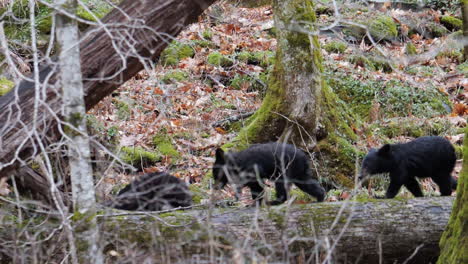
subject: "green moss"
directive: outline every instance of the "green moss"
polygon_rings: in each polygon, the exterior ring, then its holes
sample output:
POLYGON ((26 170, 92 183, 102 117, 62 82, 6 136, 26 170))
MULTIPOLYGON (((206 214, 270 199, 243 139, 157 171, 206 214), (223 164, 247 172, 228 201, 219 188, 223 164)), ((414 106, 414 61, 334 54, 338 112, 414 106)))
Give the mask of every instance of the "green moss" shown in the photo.
POLYGON ((417 50, 414 44, 410 42, 408 42, 405 47, 405 53, 408 55, 415 55, 417 54, 417 50))
POLYGON ((204 48, 214 48, 217 46, 214 43, 208 40, 203 40, 197 39, 199 40, 193 40, 192 42, 194 46, 198 46, 204 48))
POLYGON ((141 168, 152 165, 159 161, 161 161, 162 157, 159 153, 147 151, 140 147, 122 147, 121 150, 120 156, 123 161, 134 166, 138 168, 141 168))
POLYGON ((323 184, 328 185, 326 181, 330 181, 336 184, 350 188, 354 186, 353 178, 355 171, 355 160, 359 154, 358 150, 352 144, 357 140, 357 136, 354 132, 350 125, 354 127, 359 127, 361 122, 358 116, 355 115, 343 101, 338 98, 328 85, 324 85, 322 89, 322 112, 326 113, 322 118, 321 122, 325 127, 325 129, 328 133, 327 137, 319 142, 316 148, 320 154, 317 168, 323 184))
POLYGON ((271 5, 272 1, 273 0, 243 0, 238 3, 240 6, 241 7, 251 8, 260 7, 266 5, 271 5))
POLYGON ((348 56, 348 61, 358 66, 365 67, 366 67, 370 70, 375 70, 374 67, 373 63, 366 57, 362 55, 353 55, 349 57, 348 56))
POLYGON ((251 59, 252 55, 251 53, 246 51, 243 51, 241 52, 236 55, 236 59, 242 62, 246 63, 251 59))
POLYGON ((334 11, 333 9, 325 5, 318 5, 315 9, 316 15, 318 15, 319 16, 323 14, 328 15, 333 15, 334 11))
POLYGON ((202 37, 207 40, 211 40, 213 36, 213 32, 209 29, 205 29, 202 33, 202 37))
POLYGON ((229 67, 233 65, 233 61, 229 58, 225 56, 218 52, 211 52, 207 57, 207 63, 208 63, 212 65, 224 67, 229 67))
POLYGON ((316 198, 304 192, 297 188, 292 188, 289 193, 290 196, 292 197, 292 196, 296 197, 296 200, 309 203, 312 202, 316 202, 317 200, 316 198))
POLYGON ((262 93, 265 90, 268 76, 262 73, 257 76, 253 75, 254 76, 240 74, 236 74, 230 81, 228 85, 234 88, 239 90, 242 89, 249 91, 258 91, 262 93))
POLYGON ((163 66, 173 66, 178 64, 180 60, 181 60, 188 57, 193 57, 195 54, 195 52, 191 46, 187 44, 183 44, 179 42, 175 41, 173 41, 165 50, 161 53, 160 60, 163 66))
POLYGON ((114 104, 117 108, 117 117, 121 120, 126 120, 131 116, 131 112, 129 104, 121 100, 116 99, 112 99, 114 104))
POLYGON ((189 77, 187 72, 182 71, 178 70, 173 70, 175 71, 170 71, 164 75, 161 79, 161 81, 167 84, 170 83, 179 82, 187 80, 188 78, 189 77))
POLYGON ((450 134, 450 132, 453 128, 451 124, 448 120, 442 119, 434 119, 429 122, 427 120, 414 118, 396 118, 394 119, 389 119, 378 123, 378 132, 371 132, 374 133, 379 133, 389 138, 392 138, 400 136, 416 137, 427 136, 431 136, 450 134))
POLYGON ((465 128, 465 135, 463 147, 464 151, 463 156, 464 156, 462 168, 458 182, 457 191, 457 195, 448 224, 444 233, 443 234, 439 244, 441 251, 437 264, 468 263, 468 183, 468 159, 465 157, 468 157, 468 128, 465 128))
POLYGON ((373 57, 373 56, 369 58, 369 60, 372 64, 374 69, 384 71, 382 72, 391 73, 393 70, 393 68, 389 61, 387 59, 383 58, 373 57))
POLYGON ((447 35, 448 31, 445 27, 437 23, 433 22, 429 22, 426 26, 429 32, 431 33, 432 37, 441 37, 447 35))
POLYGON ((461 30, 463 26, 463 22, 462 20, 452 16, 446 15, 441 17, 440 22, 448 29, 452 31, 461 30))
POLYGON ((205 189, 200 185, 202 184, 191 184, 190 186, 189 184, 189 189, 192 194, 192 198, 193 204, 197 205, 202 203, 202 200, 207 200, 209 199, 209 195, 205 189))
POLYGON ((435 68, 430 66, 418 65, 414 65, 416 66, 411 66, 405 69, 405 70, 408 74, 422 76, 428 77, 436 75, 435 74, 435 68))
POLYGON ((378 103, 380 106, 379 114, 383 117, 392 117, 405 116, 409 113, 417 117, 431 117, 443 114, 447 114, 447 106, 451 106, 447 96, 443 94, 435 87, 427 86, 424 90, 410 85, 397 80, 391 80, 387 82, 382 82, 378 80, 374 80, 370 77, 362 80, 357 80, 351 77, 346 72, 334 72, 326 73, 327 79, 330 85, 342 100, 347 102, 352 111, 364 118, 368 118, 373 104, 378 103))
POLYGON ((369 27, 369 31, 372 36, 376 41, 385 40, 392 40, 396 38, 398 34, 397 26, 396 25, 392 17, 386 16, 380 16, 375 19, 370 23, 369 27))
POLYGON ((463 54, 461 50, 454 49, 450 49, 448 50, 442 51, 437 54, 436 58, 448 58, 453 60, 457 62, 462 62, 463 60, 463 54))
POLYGON ((275 63, 275 56, 274 52, 270 51, 264 51, 248 52, 244 51, 242 52, 241 52, 236 55, 236 59, 242 62, 255 65, 259 65, 265 68, 275 63))
POLYGON ((180 157, 180 154, 175 148, 170 137, 161 133, 161 134, 154 136, 152 140, 153 144, 157 151, 163 155, 168 156, 172 156, 170 157, 176 158, 180 157))
POLYGON ((467 76, 468 76, 468 62, 465 62, 457 66, 457 70, 458 70, 463 73, 467 76))
POLYGON ((463 146, 455 145, 454 144, 455 152, 458 160, 459 159, 463 159, 463 146))
POLYGON ((14 88, 15 86, 14 82, 11 81, 4 77, 1 77, 0 80, 0 96, 2 96, 6 94, 14 88))
POLYGON ((331 41, 323 46, 324 49, 329 53, 344 53, 347 47, 347 44, 340 41, 331 41))
POLYGON ((248 62, 249 64, 253 64, 257 65, 257 64, 263 67, 267 67, 275 63, 275 56, 274 52, 270 51, 257 51, 253 53, 249 61, 248 62))

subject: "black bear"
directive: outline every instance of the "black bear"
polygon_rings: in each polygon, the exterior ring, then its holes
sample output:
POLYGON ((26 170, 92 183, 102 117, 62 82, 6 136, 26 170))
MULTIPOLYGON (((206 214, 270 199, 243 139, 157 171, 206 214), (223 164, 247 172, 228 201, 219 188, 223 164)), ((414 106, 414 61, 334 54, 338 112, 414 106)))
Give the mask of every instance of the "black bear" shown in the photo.
POLYGON ((415 177, 423 178, 430 177, 439 187, 441 195, 446 196, 451 195, 452 190, 456 189, 457 181, 451 176, 456 160, 455 150, 449 141, 444 138, 435 136, 429 136, 425 137, 421 137, 407 143, 393 144, 387 144, 377 150, 371 149, 364 159, 362 163, 360 178, 362 180, 371 174, 390 173, 390 184, 386 193, 386 198, 392 198, 396 196, 403 184, 415 197, 422 197, 423 194, 415 177))
POLYGON ((287 201, 289 188, 292 182, 303 191, 317 198, 318 201, 323 201, 325 196, 325 191, 317 181, 312 176, 312 172, 309 166, 310 161, 305 153, 301 150, 290 144, 278 143, 254 144, 247 149, 239 152, 228 152, 226 155, 223 150, 219 148, 216 151, 216 159, 213 168, 213 174, 215 181, 215 189, 222 189, 228 182, 235 188, 236 193, 240 193, 241 188, 245 186, 250 187, 252 198, 260 203, 262 199, 262 195, 264 183, 262 179, 268 179, 275 182, 277 200, 267 203, 271 205, 277 205, 287 201))
POLYGON ((130 210, 153 211, 157 211, 172 208, 190 206, 192 202, 192 197, 186 184, 181 180, 165 172, 160 172, 158 173, 148 173, 135 180, 123 188, 114 199, 108 205, 117 209, 130 210))

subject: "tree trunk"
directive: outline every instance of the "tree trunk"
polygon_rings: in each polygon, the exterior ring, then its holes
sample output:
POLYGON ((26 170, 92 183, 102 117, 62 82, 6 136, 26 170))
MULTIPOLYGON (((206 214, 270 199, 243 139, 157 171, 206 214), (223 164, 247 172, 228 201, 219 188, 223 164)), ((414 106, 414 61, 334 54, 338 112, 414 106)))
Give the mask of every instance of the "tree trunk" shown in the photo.
POLYGON ((465 129, 465 134, 463 150, 463 164, 462 171, 458 180, 457 195, 453 208, 448 225, 440 241, 441 255, 437 263, 440 264, 447 264, 468 263, 468 129, 465 129))
POLYGON ((352 187, 354 183, 352 179, 355 172, 355 163, 356 153, 353 143, 357 137, 350 125, 358 126, 358 119, 322 80, 322 58, 314 24, 316 19, 312 0, 275 0, 273 2, 277 40, 276 60, 273 72, 269 76, 269 85, 266 95, 260 108, 252 117, 247 120, 247 126, 243 128, 232 142, 225 145, 226 148, 232 148, 243 149, 252 143, 257 143, 280 140, 290 142, 306 150, 320 154, 315 157, 318 165, 314 169, 318 174, 322 184, 328 189, 338 186, 352 187))
POLYGON ((248 121, 248 125, 239 134, 233 143, 238 147, 243 148, 253 142, 260 142, 275 141, 279 139, 291 142, 298 146, 308 149, 314 148, 316 142, 315 133, 317 125, 321 87, 320 49, 317 38, 304 32, 314 32, 313 24, 316 20, 312 1, 292 0, 277 0, 273 2, 275 26, 277 30, 277 43, 276 60, 273 72, 270 76, 269 86, 261 107, 248 121))
MULTIPOLYGON (((214 0, 188 0, 168 1, 164 0, 142 1, 124 0, 120 5, 109 13, 102 21, 102 26, 89 29, 83 36, 80 46, 82 71, 86 108, 89 109, 131 77, 158 58, 161 52, 173 38, 188 24, 195 22, 197 18, 214 0)), ((35 93, 33 80, 21 82, 15 90, 0 98, 0 173, 2 177, 10 174, 17 164, 27 161, 32 157, 40 152, 36 147, 37 140, 42 141, 46 147, 55 140, 52 136, 57 126, 57 116, 60 112, 61 102, 60 93, 49 84, 44 92, 36 95, 40 101, 35 109, 35 93), (37 110, 38 116, 33 121, 32 109, 37 110), (37 137, 33 138, 33 131, 37 133, 37 137)), ((41 83, 46 82, 52 84, 56 82, 56 69, 54 65, 45 65, 40 69, 39 76, 41 83)))
MULTIPOLYGON (((59 52, 59 70, 58 77, 62 92, 63 108, 63 114, 65 123, 66 139, 68 152, 67 156, 69 160, 73 207, 75 213, 84 216, 73 223, 78 231, 74 234, 75 242, 70 246, 70 250, 73 262, 78 263, 77 256, 81 263, 92 263, 99 264, 103 263, 103 257, 99 245, 99 230, 96 219, 96 201, 92 167, 90 163, 90 147, 85 118, 86 114, 80 62, 79 37, 78 24, 76 20, 57 12, 56 19, 56 36, 59 52), (75 245, 80 245, 77 253, 75 245)), ((71 14, 76 14, 77 0, 57 0, 60 9, 71 14)))
POLYGON ((463 27, 464 45, 464 61, 468 61, 468 1, 466 0, 460 0, 461 9, 462 11, 463 27))
MULTIPOLYGON (((439 253, 438 242, 449 217, 454 197, 433 197, 407 200, 376 200, 364 202, 346 202, 322 203, 264 208, 258 211, 254 208, 242 209, 215 209, 212 213, 211 221, 207 220, 208 211, 190 211, 162 214, 155 217, 156 221, 146 217, 123 217, 103 219, 106 241, 116 241, 112 247, 118 252, 136 252, 148 247, 156 263, 183 263, 196 258, 201 261, 215 258, 222 263, 264 262, 279 263, 390 263, 401 263, 408 259, 408 263, 434 263, 439 253), (210 245, 212 250, 215 255, 210 257, 210 245), (127 247, 133 245, 133 250, 127 247)), ((121 255, 122 261, 129 256, 121 255)))

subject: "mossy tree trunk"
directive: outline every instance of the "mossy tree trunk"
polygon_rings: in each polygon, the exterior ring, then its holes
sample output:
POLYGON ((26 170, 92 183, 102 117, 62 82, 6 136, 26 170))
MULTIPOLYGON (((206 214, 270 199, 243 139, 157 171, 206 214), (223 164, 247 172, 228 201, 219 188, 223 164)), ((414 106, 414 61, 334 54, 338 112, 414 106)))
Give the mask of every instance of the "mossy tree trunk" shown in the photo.
POLYGON ((465 43, 464 48, 464 60, 467 61, 468 59, 468 0, 460 0, 461 10, 462 10, 463 28, 463 34, 465 43))
POLYGON ((437 264, 457 264, 468 263, 468 129, 466 129, 465 134, 463 150, 463 166, 462 171, 458 180, 457 192, 457 196, 454 204, 452 213, 447 227, 440 241, 441 254, 438 260, 437 264))
POLYGON ((313 8, 313 2, 309 0, 274 0, 273 4, 275 25, 277 29, 277 42, 276 61, 273 72, 270 76, 268 91, 259 110, 249 119, 248 124, 233 143, 237 148, 243 148, 253 142, 275 141, 279 139, 286 140, 300 146, 310 149, 316 145, 315 133, 317 128, 317 121, 322 82, 320 77, 321 73, 321 57, 317 37, 307 34, 314 31, 315 15, 313 8))
POLYGON ((269 87, 260 109, 247 121, 246 125, 232 142, 225 145, 226 148, 233 148, 242 149, 253 143, 282 140, 290 142, 308 151, 313 151, 320 153, 316 170, 325 185, 339 185, 349 187, 353 186, 352 176, 354 176, 356 152, 352 142, 357 139, 355 134, 348 124, 353 124, 357 126, 358 119, 322 80, 322 58, 317 37, 313 35, 316 30, 314 26, 316 19, 312 0, 274 0, 273 4, 277 39, 276 61, 269 80, 269 87))

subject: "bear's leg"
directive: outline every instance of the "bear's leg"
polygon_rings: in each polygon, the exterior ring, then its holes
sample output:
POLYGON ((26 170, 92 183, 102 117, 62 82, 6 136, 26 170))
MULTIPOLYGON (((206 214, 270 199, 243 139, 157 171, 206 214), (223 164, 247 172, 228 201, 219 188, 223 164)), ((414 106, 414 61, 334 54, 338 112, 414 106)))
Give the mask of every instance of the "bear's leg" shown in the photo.
POLYGON ((440 189, 441 196, 450 196, 452 192, 452 178, 449 173, 444 175, 439 175, 437 178, 433 177, 434 182, 439 186, 439 191, 440 189))
POLYGON ((316 197, 317 201, 321 202, 324 200, 325 196, 325 192, 322 186, 316 181, 312 179, 310 179, 305 182, 300 183, 295 181, 295 185, 300 189, 305 192, 314 197, 316 197))
POLYGON ((275 182, 276 196, 276 200, 268 202, 269 205, 278 205, 284 203, 287 199, 287 193, 288 193, 286 184, 283 180, 279 180, 275 182))
POLYGON ((450 177, 451 181, 451 186, 452 190, 456 190, 457 186, 457 179, 453 178, 455 177, 450 177))
POLYGON ((250 188, 251 194, 253 200, 260 204, 263 198, 262 196, 263 188, 258 182, 254 182, 256 183, 251 183, 247 186, 250 188))
POLYGON ((415 197, 423 197, 423 194, 419 185, 416 179, 414 178, 409 178, 404 185, 415 197))
POLYGON ((393 180, 391 180, 385 196, 388 199, 394 198, 398 193, 400 189, 403 184, 400 183, 400 182, 393 180))

